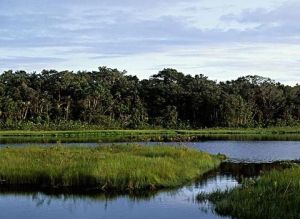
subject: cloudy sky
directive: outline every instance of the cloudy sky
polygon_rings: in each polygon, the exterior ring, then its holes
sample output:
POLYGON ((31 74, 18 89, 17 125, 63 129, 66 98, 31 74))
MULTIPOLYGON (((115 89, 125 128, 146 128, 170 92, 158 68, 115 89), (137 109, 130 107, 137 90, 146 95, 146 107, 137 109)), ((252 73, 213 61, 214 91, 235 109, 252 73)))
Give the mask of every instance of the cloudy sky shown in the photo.
POLYGON ((34 0, 0 0, 0 71, 11 69, 18 70, 39 71, 43 69, 72 70, 96 70, 98 66, 106 66, 126 70, 131 74, 136 75, 141 78, 146 78, 160 70, 167 67, 175 68, 185 73, 194 74, 202 73, 218 81, 233 79, 243 75, 256 74, 272 78, 278 81, 289 84, 300 83, 300 0, 294 0, 182 0, 34 0))

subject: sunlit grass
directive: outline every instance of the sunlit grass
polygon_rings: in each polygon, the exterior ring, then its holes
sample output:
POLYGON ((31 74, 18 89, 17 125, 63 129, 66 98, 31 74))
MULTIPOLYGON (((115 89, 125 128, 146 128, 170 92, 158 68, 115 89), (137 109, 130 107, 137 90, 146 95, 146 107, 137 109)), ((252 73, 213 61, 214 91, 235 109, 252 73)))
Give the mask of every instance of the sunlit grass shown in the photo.
POLYGON ((199 195, 198 199, 202 200, 206 198, 214 203, 216 211, 221 214, 245 219, 255 218, 274 219, 288 218, 292 219, 300 218, 300 166, 296 166, 292 168, 281 171, 273 171, 264 175, 260 178, 256 180, 248 180, 244 182, 242 186, 232 190, 224 192, 215 192, 207 196, 199 195))
POLYGON ((222 158, 219 156, 212 156, 206 153, 182 147, 171 147, 163 146, 144 147, 137 145, 122 145, 117 146, 109 146, 93 148, 69 147, 63 147, 57 146, 48 148, 42 147, 4 148, 0 149, 0 180, 3 185, 10 185, 29 186, 27 185, 57 188, 71 187, 86 188, 92 188, 102 190, 120 190, 118 191, 152 189, 176 187, 188 182, 200 176, 204 173, 216 167, 220 164, 222 158))

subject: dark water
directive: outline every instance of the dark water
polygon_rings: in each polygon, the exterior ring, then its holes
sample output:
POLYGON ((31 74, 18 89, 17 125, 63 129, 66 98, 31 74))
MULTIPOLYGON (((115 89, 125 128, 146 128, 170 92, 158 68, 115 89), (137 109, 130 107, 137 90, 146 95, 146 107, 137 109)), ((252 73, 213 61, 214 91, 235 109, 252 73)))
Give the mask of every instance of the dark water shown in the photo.
POLYGON ((150 194, 147 196, 108 196, 104 194, 96 194, 90 196, 63 194, 52 194, 40 192, 32 192, 0 190, 0 218, 57 218, 71 218, 75 219, 88 218, 105 218, 109 219, 113 218, 138 219, 159 218, 163 219, 184 218, 205 218, 209 219, 222 218, 213 212, 210 203, 200 203, 196 201, 196 195, 203 192, 208 193, 217 189, 223 190, 237 186, 243 177, 255 177, 263 171, 267 171, 276 168, 280 168, 280 164, 248 164, 224 163, 220 168, 207 174, 203 179, 179 189, 168 191, 163 191, 156 194, 150 194))
MULTIPOLYGON (((225 163, 218 170, 210 172, 200 180, 177 190, 167 191, 163 191, 145 196, 133 196, 125 195, 112 197, 102 194, 87 195, 51 194, 40 191, 40 192, 9 191, 0 189, 0 218, 21 218, 25 219, 50 218, 70 218, 75 219, 79 218, 128 219, 148 219, 152 218, 173 219, 182 218, 197 219, 202 218, 211 219, 224 218, 213 212, 210 203, 200 203, 195 200, 196 196, 201 192, 208 193, 217 189, 222 190, 235 187, 241 182, 243 178, 254 177, 261 173, 281 166, 277 163, 270 163, 279 160, 296 160, 300 159, 300 141, 203 141, 205 142, 171 143, 163 143, 166 144, 182 144, 215 154, 220 153, 224 154, 236 162, 234 163, 225 163)), ((89 146, 97 146, 97 143, 82 143, 76 145, 89 146)), ((14 146, 25 146, 25 144, 17 144, 14 146)), ((155 143, 143 143, 146 145, 155 143)), ((66 144, 69 146, 75 144, 66 144)))
POLYGON ((198 186, 188 186, 173 192, 162 192, 155 196, 147 199, 139 198, 132 198, 123 196, 112 199, 106 199, 105 196, 96 198, 94 197, 73 196, 65 195, 56 196, 46 195, 42 193, 25 194, 6 194, 0 195, 0 218, 71 218, 75 219, 90 218, 126 218, 130 219, 151 218, 160 218, 165 219, 170 218, 220 218, 211 211, 208 204, 198 204, 195 200, 195 196, 201 191, 206 191, 215 188, 218 184, 232 186, 236 185, 235 181, 229 178, 216 177, 208 181, 206 185, 198 186))
POLYGON ((198 193, 208 193, 218 189, 223 190, 237 186, 243 177, 251 177, 256 176, 263 171, 278 167, 278 164, 238 164, 224 163, 221 168, 208 174, 201 180, 179 189, 170 191, 163 191, 156 194, 151 194, 145 197, 135 196, 117 196, 113 197, 102 194, 96 194, 92 196, 61 194, 52 195, 41 192, 19 192, 0 191, 0 218, 46 218, 71 218, 75 219, 88 218, 113 218, 138 219, 142 218, 146 219, 157 218, 165 219, 182 218, 197 218, 216 219, 221 217, 214 213, 211 209, 210 203, 200 203, 195 200, 198 193))

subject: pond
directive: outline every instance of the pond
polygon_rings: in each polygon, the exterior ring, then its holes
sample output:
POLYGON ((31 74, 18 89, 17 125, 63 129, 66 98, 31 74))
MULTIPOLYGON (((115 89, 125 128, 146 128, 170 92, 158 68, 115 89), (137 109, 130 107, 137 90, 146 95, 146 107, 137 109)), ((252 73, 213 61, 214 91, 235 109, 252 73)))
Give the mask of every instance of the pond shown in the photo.
MULTIPOLYGON (((94 194, 93 196, 80 194, 52 194, 46 191, 9 191, 4 189, 0 190, 0 218, 22 218, 26 219, 45 218, 105 218, 109 219, 122 218, 126 218, 130 219, 139 218, 147 219, 154 218, 172 219, 181 218, 203 218, 212 219, 223 218, 212 211, 210 202, 200 203, 196 201, 196 196, 201 192, 208 193, 217 189, 223 190, 237 186, 244 177, 255 177, 260 173, 275 168, 281 168, 280 164, 275 162, 281 160, 300 160, 300 141, 218 141, 187 142, 183 143, 168 142, 159 144, 178 145, 182 144, 215 154, 220 153, 227 155, 233 162, 223 163, 220 168, 207 174, 202 178, 191 184, 175 190, 161 191, 155 194, 145 194, 137 196, 131 195, 116 195, 94 194)), ((74 145, 88 146, 96 146, 100 143, 79 143, 74 145)), ((27 144, 16 144, 13 146, 24 146, 27 144)), ((156 144, 158 143, 142 143, 148 145, 156 144)), ((67 147, 75 144, 68 143, 67 147)), ((47 146, 52 144, 43 144, 47 146)), ((0 146, 7 146, 3 144, 0 146)))

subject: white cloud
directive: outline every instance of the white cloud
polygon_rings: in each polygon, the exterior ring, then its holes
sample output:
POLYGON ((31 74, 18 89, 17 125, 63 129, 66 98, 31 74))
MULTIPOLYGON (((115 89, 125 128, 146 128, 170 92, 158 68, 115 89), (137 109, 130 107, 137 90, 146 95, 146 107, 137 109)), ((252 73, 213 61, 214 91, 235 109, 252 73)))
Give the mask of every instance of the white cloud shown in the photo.
POLYGON ((243 74, 259 74, 290 83, 298 78, 299 64, 300 25, 298 25, 300 5, 297 1, 271 0, 262 1, 258 0, 247 1, 233 0, 167 0, 163 1, 147 0, 104 0, 100 1, 92 0, 67 0, 63 1, 53 0, 21 0, 17 1, 1 0, 0 13, 0 53, 1 61, 0 70, 21 68, 31 70, 38 70, 42 68, 73 69, 96 69, 100 64, 127 70, 144 78, 164 67, 175 67, 187 73, 203 73, 220 80, 237 77, 243 74), (14 62, 11 57, 16 58, 14 62))

